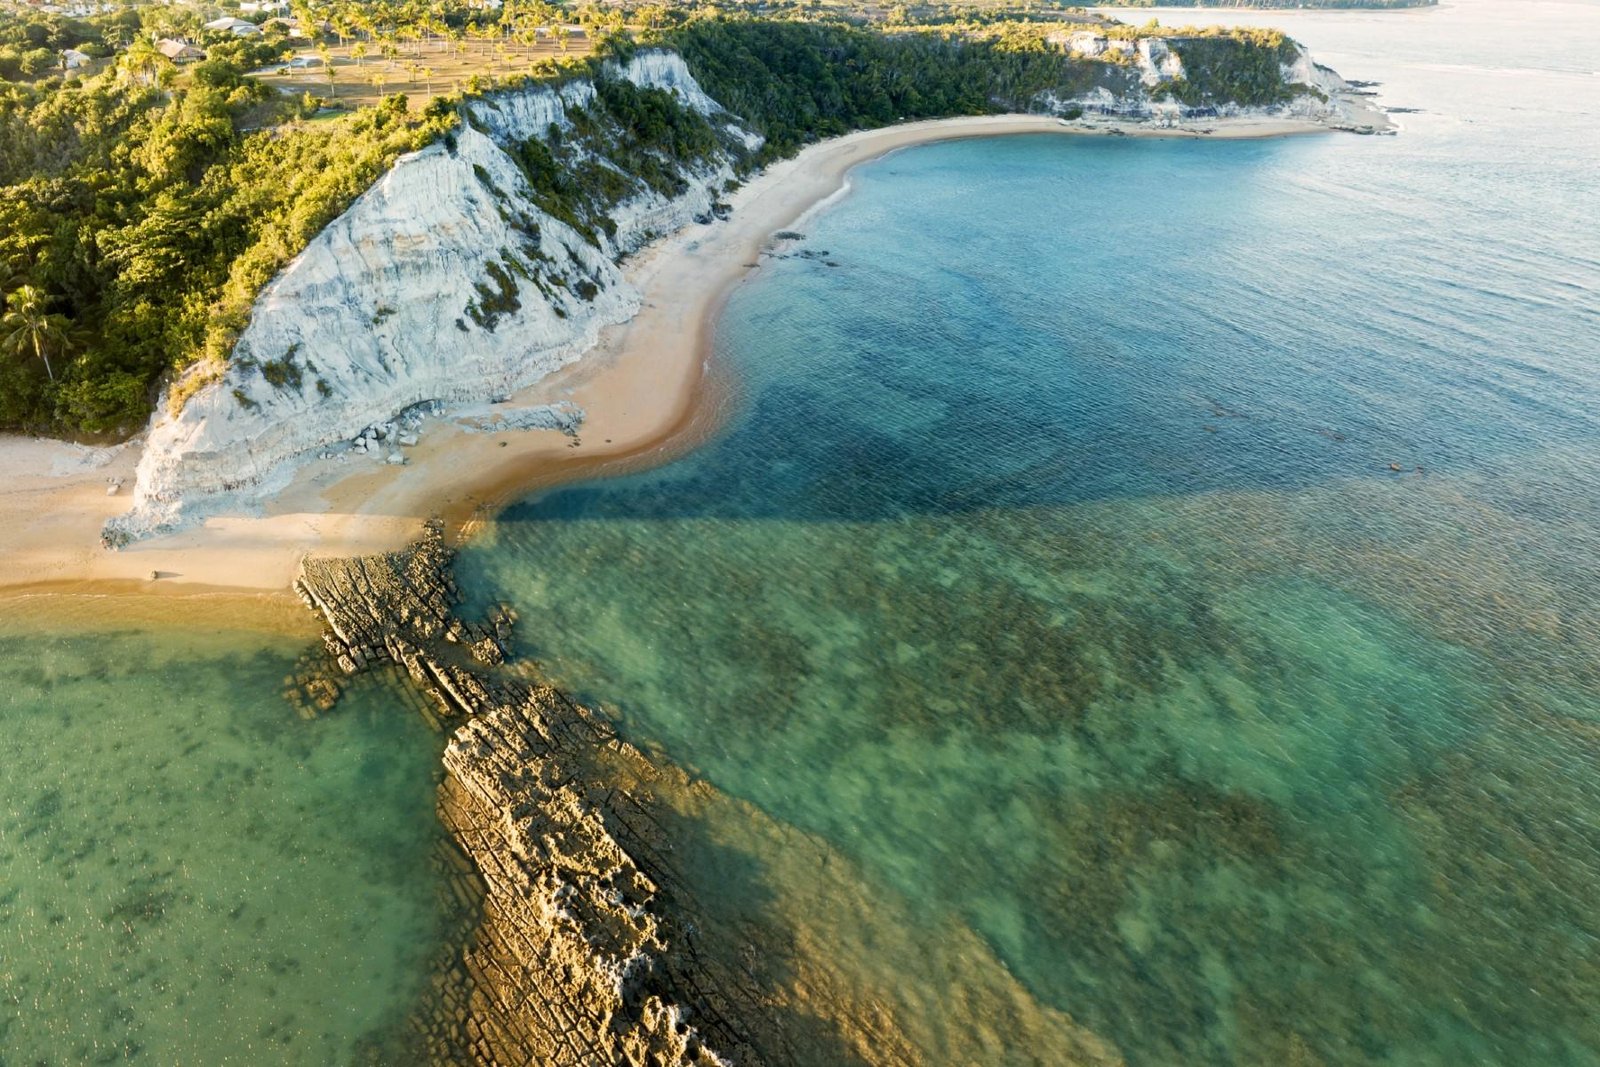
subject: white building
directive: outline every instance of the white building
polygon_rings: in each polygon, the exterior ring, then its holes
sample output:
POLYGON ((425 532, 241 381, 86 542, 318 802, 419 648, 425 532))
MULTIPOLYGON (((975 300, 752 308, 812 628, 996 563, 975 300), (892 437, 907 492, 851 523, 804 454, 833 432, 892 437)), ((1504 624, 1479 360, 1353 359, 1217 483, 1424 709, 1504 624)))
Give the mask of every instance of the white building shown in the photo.
POLYGON ((204 30, 215 32, 228 32, 237 37, 243 37, 259 35, 262 30, 256 24, 243 19, 228 17, 224 17, 204 24, 204 30))

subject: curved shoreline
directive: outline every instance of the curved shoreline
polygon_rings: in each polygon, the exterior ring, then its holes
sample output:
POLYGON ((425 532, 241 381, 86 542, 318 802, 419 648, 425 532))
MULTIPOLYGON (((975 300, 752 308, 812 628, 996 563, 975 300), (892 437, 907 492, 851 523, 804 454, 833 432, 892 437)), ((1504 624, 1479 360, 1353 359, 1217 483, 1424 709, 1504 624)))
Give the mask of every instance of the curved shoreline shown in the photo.
POLYGON ((217 597, 231 591, 233 612, 248 614, 251 604, 270 605, 274 616, 293 599, 288 589, 307 553, 349 555, 392 551, 415 539, 428 516, 443 516, 456 541, 509 501, 541 488, 658 465, 707 439, 718 427, 726 396, 709 362, 714 325, 734 288, 759 270, 759 255, 773 233, 794 225, 846 194, 850 169, 899 149, 938 141, 1023 134, 1257 138, 1326 131, 1328 127, 1307 120, 1246 118, 1212 121, 1207 132, 1098 119, 1068 124, 1050 116, 1006 115, 933 120, 853 133, 816 144, 756 175, 730 197, 734 211, 728 222, 687 228, 654 244, 625 267, 643 296, 644 307, 632 320, 609 329, 583 358, 512 397, 516 407, 571 400, 587 412, 581 435, 576 441, 551 432, 470 432, 445 417, 431 419, 407 466, 351 468, 309 461, 262 515, 217 516, 199 526, 110 553, 99 546, 103 521, 126 508, 127 492, 107 496, 108 479, 131 481, 137 443, 97 452, 61 442, 0 438, 0 501, 7 518, 0 530, 0 601, 23 610, 56 594, 95 597, 103 609, 125 599, 217 597), (46 464, 67 474, 39 473, 46 464))

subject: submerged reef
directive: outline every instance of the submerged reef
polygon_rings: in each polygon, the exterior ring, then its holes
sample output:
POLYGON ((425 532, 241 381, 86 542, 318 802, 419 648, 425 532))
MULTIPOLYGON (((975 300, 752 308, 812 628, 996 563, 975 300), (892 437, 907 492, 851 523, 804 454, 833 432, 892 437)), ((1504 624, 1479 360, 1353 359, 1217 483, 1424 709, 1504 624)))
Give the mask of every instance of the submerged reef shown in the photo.
POLYGON ((934 940, 894 894, 868 888, 851 863, 814 837, 777 822, 620 738, 609 720, 536 679, 531 666, 509 659, 513 613, 499 608, 485 624, 457 618, 451 552, 436 524, 404 551, 379 556, 305 561, 295 590, 325 622, 325 659, 301 664, 286 693, 307 717, 333 708, 348 676, 370 669, 403 669, 411 694, 402 698, 440 729, 450 728, 437 810, 457 849, 443 860, 467 917, 459 941, 440 957, 429 993, 401 1033, 371 1050, 374 1063, 403 1058, 455 1064, 910 1064, 945 1051, 966 1062, 1121 1063, 1114 1050, 1059 1011, 1036 1002, 970 929, 953 925, 934 940), (913 964, 947 978, 948 1003, 925 1003, 903 979, 901 968, 913 964))
POLYGON ((435 994, 413 1022, 429 1056, 438 1062, 567 1064, 626 1063, 711 1064, 725 1062, 708 1048, 704 1030, 724 1049, 743 1045, 722 1020, 726 1012, 724 996, 679 980, 682 935, 655 913, 658 884, 635 864, 631 851, 650 849, 660 831, 595 767, 602 754, 621 746, 606 724, 550 687, 483 672, 502 662, 508 618, 495 627, 467 626, 450 613, 455 591, 449 572, 450 555, 435 526, 420 542, 397 554, 353 559, 307 561, 296 589, 330 626, 324 642, 338 667, 348 674, 385 661, 402 665, 445 721, 467 720, 446 748, 438 814, 464 853, 480 916, 469 946, 434 982, 435 994))

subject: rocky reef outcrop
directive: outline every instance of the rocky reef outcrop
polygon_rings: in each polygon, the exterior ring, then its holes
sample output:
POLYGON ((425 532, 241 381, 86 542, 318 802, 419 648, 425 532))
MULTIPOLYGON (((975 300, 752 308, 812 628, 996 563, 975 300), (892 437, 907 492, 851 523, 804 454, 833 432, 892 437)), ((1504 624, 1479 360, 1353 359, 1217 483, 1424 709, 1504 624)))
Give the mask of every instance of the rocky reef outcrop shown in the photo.
MULTIPOLYGON (((438 813, 468 862, 480 916, 468 946, 437 976, 431 996, 414 1020, 415 1039, 433 1062, 548 1065, 631 1064, 711 1065, 732 1062, 715 1050, 728 1049, 743 1064, 760 1061, 724 1020, 727 1000, 682 958, 682 935, 656 905, 660 884, 633 856, 661 850, 660 833, 603 763, 643 759, 619 742, 606 722, 550 687, 484 670, 503 661, 509 618, 501 615, 491 625, 469 626, 454 616, 448 553, 435 526, 422 541, 397 554, 340 560, 308 560, 295 588, 328 624, 325 643, 339 671, 349 675, 386 662, 402 666, 427 696, 439 721, 459 725, 446 748, 438 813)), ((328 706, 340 683, 315 677, 302 679, 300 699, 328 706)))
POLYGON ((822 841, 770 818, 621 739, 608 718, 570 699, 509 654, 516 614, 503 606, 476 624, 460 617, 449 551, 434 523, 418 543, 390 555, 305 561, 295 589, 325 623, 324 646, 290 678, 287 694, 307 717, 333 710, 341 692, 366 671, 390 675, 398 712, 412 708, 448 735, 437 811, 452 840, 437 865, 460 918, 459 937, 442 950, 426 994, 400 1033, 389 1035, 371 1061, 490 1065, 609 1065, 695 1067, 766 1064, 908 1065, 924 1062, 1006 1062, 1107 1067, 1121 1062, 1115 1051, 1058 1010, 1036 1003, 979 938, 959 924, 931 930, 822 841), (915 965, 949 978, 949 1002, 931 1005, 907 994, 898 969, 915 965), (753 862, 773 869, 751 884, 753 862))

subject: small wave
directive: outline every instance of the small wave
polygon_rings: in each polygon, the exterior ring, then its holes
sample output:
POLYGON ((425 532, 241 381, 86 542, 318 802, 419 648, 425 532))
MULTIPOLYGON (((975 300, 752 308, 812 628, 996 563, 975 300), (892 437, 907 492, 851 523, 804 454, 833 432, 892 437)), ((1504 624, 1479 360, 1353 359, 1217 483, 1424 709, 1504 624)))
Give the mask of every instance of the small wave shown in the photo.
POLYGON ((1459 73, 1500 77, 1587 77, 1600 76, 1600 72, 1554 68, 1506 67, 1487 65, 1434 63, 1407 64, 1411 69, 1442 73, 1459 73))

